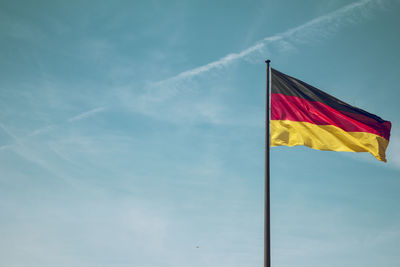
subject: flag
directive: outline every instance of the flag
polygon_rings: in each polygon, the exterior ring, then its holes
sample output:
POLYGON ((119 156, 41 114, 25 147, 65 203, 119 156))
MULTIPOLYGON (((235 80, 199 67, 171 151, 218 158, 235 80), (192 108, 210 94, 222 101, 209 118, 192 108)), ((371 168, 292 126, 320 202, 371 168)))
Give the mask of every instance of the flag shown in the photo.
POLYGON ((304 82, 271 68, 271 120, 270 124, 271 132, 271 146, 291 146, 304 145, 314 149, 334 151, 361 152, 368 152, 381 161, 386 162, 385 151, 388 145, 390 136, 391 123, 365 111, 350 105, 304 82))

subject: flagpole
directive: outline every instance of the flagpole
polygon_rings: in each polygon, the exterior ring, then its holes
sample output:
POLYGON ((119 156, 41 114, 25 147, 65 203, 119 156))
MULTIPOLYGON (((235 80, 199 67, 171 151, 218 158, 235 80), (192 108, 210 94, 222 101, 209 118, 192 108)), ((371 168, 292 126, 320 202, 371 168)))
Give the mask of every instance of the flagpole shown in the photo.
POLYGON ((265 147, 266 145, 265 154, 265 202, 264 207, 265 205, 264 216, 264 267, 271 267, 271 246, 270 223, 270 61, 269 59, 265 61, 266 65, 266 113, 265 136, 265 147))

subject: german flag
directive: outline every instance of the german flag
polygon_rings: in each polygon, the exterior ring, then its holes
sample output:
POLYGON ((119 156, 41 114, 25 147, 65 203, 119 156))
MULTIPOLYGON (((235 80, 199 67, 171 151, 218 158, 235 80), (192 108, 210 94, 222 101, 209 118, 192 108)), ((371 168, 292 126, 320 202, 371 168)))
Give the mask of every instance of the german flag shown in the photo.
POLYGON ((368 152, 381 161, 386 162, 385 151, 388 145, 390 136, 391 122, 384 120, 377 116, 350 105, 304 82, 271 68, 271 146, 291 146, 304 145, 314 149, 334 151, 361 152, 368 152))

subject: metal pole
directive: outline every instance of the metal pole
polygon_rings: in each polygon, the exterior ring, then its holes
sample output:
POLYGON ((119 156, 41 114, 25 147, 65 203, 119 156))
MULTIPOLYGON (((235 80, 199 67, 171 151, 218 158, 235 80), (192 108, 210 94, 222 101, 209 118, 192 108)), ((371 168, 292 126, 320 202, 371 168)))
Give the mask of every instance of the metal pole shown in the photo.
POLYGON ((265 215, 264 222, 264 267, 271 267, 271 246, 270 223, 270 60, 266 60, 265 63, 267 64, 266 69, 266 113, 265 136, 265 147, 266 145, 265 154, 265 206, 264 217, 265 215))

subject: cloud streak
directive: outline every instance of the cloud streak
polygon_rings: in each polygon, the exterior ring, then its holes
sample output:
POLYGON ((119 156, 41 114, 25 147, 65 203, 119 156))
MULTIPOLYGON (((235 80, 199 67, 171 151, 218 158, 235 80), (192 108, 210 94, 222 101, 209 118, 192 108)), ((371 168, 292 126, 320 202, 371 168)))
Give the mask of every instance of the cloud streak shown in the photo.
POLYGON ((155 85, 161 85, 172 82, 177 82, 188 79, 209 71, 225 67, 240 59, 248 59, 251 55, 267 50, 268 45, 281 44, 283 49, 287 49, 293 43, 306 43, 309 37, 313 38, 322 36, 333 32, 339 27, 350 23, 355 22, 355 14, 359 12, 366 12, 382 2, 378 0, 361 0, 343 7, 326 15, 321 16, 301 25, 288 30, 263 39, 252 46, 240 52, 228 54, 220 59, 196 68, 182 72, 173 77, 155 83, 155 85), (354 17, 354 20, 348 19, 354 17))
POLYGON ((73 122, 82 120, 90 117, 95 115, 96 114, 104 111, 106 109, 103 107, 99 107, 82 113, 68 119, 68 122, 73 122))
MULTIPOLYGON (((238 120, 235 115, 231 115, 232 111, 221 99, 214 95, 218 92, 212 91, 213 97, 204 90, 197 94, 202 94, 202 98, 196 96, 195 101, 196 105, 186 103, 197 93, 194 93, 196 87, 193 80, 198 77, 211 71, 215 72, 223 69, 240 60, 262 63, 259 61, 271 52, 268 52, 275 49, 281 52, 294 49, 296 45, 307 44, 311 42, 314 44, 331 36, 338 31, 340 27, 361 22, 361 19, 369 18, 372 11, 383 7, 383 0, 359 0, 334 11, 311 20, 301 25, 292 28, 285 31, 265 38, 257 42, 253 45, 237 53, 231 53, 217 60, 195 68, 187 70, 169 78, 159 81, 154 81, 145 86, 142 93, 131 93, 131 86, 127 86, 127 90, 123 90, 119 92, 120 103, 134 111, 154 118, 163 119, 174 122, 181 121, 201 121, 216 124, 226 123, 231 124, 237 124, 238 120), (204 113, 202 114, 195 108, 205 103, 210 107, 209 98, 215 99, 212 103, 212 114, 204 113), (182 108, 178 108, 186 105, 192 108, 185 108, 183 113, 182 108), (192 88, 182 93, 184 88, 192 88), (189 87, 188 82, 192 82, 189 87), (235 120, 230 119, 234 116, 235 120)), ((249 121, 246 117, 244 121, 249 121)))
MULTIPOLYGON (((47 165, 46 161, 42 160, 38 154, 32 150, 28 149, 29 143, 25 142, 33 137, 47 133, 61 125, 63 123, 48 125, 44 127, 33 130, 33 131, 25 136, 21 137, 16 136, 7 126, 0 122, 0 129, 10 137, 11 137, 12 141, 8 144, 0 146, 0 151, 4 150, 9 149, 13 151, 22 157, 42 167, 47 170, 51 170, 51 167, 47 165)), ((65 123, 71 123, 82 120, 86 119, 106 110, 106 107, 98 107, 79 114, 68 119, 65 123)))

